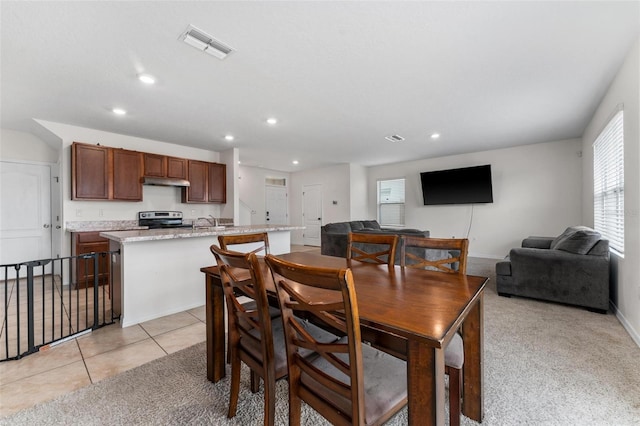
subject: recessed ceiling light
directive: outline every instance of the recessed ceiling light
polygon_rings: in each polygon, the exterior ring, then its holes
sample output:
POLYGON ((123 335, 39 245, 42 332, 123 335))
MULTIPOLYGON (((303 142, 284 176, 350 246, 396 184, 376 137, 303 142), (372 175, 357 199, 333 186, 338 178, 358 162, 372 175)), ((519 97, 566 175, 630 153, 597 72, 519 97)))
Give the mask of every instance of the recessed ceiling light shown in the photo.
POLYGON ((434 133, 430 135, 431 139, 438 139, 440 136, 440 134, 438 133, 434 133))
POLYGON ((293 159, 292 164, 297 165, 299 164, 299 161, 298 160, 294 160, 293 159))
POLYGON ((140 74, 138 77, 139 80, 144 83, 147 84, 151 85, 155 83, 155 78, 152 76, 148 74, 140 74))
POLYGON ((266 120, 267 124, 272 125, 273 125, 277 124, 278 120, 276 118, 272 117, 266 120))
POLYGON ((228 141, 232 141, 234 140, 234 136, 229 134, 228 134, 224 136, 224 139, 228 141))
POLYGON ((121 108, 113 108, 112 111, 114 114, 119 115, 125 115, 127 111, 121 108))
POLYGON ((239 160, 238 159, 237 164, 241 164, 241 161, 239 160))

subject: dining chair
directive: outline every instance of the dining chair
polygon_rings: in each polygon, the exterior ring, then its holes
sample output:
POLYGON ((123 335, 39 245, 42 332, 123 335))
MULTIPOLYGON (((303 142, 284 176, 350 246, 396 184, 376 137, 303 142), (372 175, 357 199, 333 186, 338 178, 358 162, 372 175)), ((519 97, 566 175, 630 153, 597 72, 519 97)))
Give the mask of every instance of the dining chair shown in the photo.
POLYGON ((254 253, 260 255, 265 255, 270 253, 268 234, 264 232, 262 233, 243 234, 235 235, 219 235, 218 238, 219 246, 224 250, 230 250, 247 253, 248 252, 254 253))
MULTIPOLYGON (((280 316, 273 318, 270 314, 265 281, 266 266, 261 266, 255 253, 243 253, 226 251, 212 244, 210 248, 216 259, 218 264, 229 315, 229 350, 231 362, 231 385, 228 418, 234 417, 238 407, 241 363, 245 363, 250 368, 251 390, 255 394, 259 389, 261 377, 264 384, 264 425, 274 426, 275 402, 275 381, 287 375, 287 363, 282 321, 280 316), (241 304, 238 293, 245 294, 253 299, 254 305, 241 304)), ((304 328, 306 332, 323 342, 331 342, 337 340, 336 336, 306 322, 304 328)), ((300 356, 318 356, 309 350, 305 350, 300 356)))
POLYGON ((265 260, 272 272, 281 306, 289 372, 289 424, 296 426, 301 424, 301 402, 305 402, 330 422, 337 425, 377 425, 383 423, 407 404, 407 382, 406 365, 404 361, 382 352, 361 342, 359 315, 353 278, 350 269, 330 269, 295 264, 268 254, 265 260), (307 316, 345 334, 343 338, 333 343, 323 343, 306 333, 300 318, 307 316), (319 355, 314 358, 303 358, 299 354, 302 349, 311 349, 319 355))
POLYGON ((381 264, 387 264, 392 267, 395 262, 395 255, 399 237, 397 235, 385 234, 378 234, 356 233, 351 232, 348 234, 347 253, 346 258, 350 260, 356 260, 361 262, 365 262, 381 264))
MULTIPOLYGON (((408 236, 402 236, 400 243, 401 258, 401 266, 406 267, 424 269, 433 269, 437 271, 462 275, 466 274, 468 247, 468 239, 445 239, 408 236)), ((464 348, 463 341, 459 333, 456 333, 445 348, 445 372, 449 377, 450 426, 456 426, 460 425, 461 405, 462 370, 464 365, 464 348)))

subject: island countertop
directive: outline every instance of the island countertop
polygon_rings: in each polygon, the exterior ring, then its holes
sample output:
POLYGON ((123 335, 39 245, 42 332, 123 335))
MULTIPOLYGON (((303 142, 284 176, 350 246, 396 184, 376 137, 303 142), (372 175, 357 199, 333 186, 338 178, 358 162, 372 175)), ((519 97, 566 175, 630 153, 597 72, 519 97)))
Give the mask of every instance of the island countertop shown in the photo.
POLYGON ((265 225, 230 226, 218 229, 220 227, 187 228, 153 229, 100 232, 100 236, 116 242, 125 244, 144 241, 167 240, 215 236, 222 235, 229 235, 249 233, 272 232, 282 231, 301 230, 306 228, 303 226, 281 225, 265 225))

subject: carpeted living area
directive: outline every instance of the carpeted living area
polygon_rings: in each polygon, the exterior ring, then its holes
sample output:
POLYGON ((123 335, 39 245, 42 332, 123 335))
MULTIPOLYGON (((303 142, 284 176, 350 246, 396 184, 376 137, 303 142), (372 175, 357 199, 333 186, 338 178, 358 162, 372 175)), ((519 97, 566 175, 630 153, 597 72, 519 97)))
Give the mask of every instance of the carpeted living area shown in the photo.
MULTIPOLYGON (((495 260, 469 258, 468 269, 470 274, 490 276, 492 280, 485 293, 485 363, 484 367, 485 391, 485 425, 637 425, 640 419, 640 350, 612 314, 603 315, 572 307, 518 298, 499 298, 495 291, 494 268, 495 260)), ((249 376, 247 368, 243 370, 238 416, 230 421, 226 417, 229 382, 227 378, 214 385, 206 380, 205 345, 201 343, 51 401, 0 419, 2 425, 50 424, 81 425, 125 424, 156 425, 181 424, 262 424, 263 393, 252 394, 249 390, 249 376)), ((287 380, 277 383, 276 424, 287 425, 287 380)), ((305 407, 302 418, 307 425, 327 424, 312 410, 305 407)), ((390 420, 389 425, 407 424, 406 409, 390 420)), ((462 425, 478 424, 463 416, 462 425)))

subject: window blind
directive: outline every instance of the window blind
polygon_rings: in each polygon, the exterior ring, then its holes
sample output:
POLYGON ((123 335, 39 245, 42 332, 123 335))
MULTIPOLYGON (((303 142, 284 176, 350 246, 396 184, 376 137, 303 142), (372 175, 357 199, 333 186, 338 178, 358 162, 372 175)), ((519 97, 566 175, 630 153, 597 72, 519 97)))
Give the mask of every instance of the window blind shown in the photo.
POLYGON ((623 111, 619 110, 612 118, 597 138, 593 145, 594 153, 594 228, 609 240, 610 247, 622 254, 624 253, 624 148, 623 111))
POLYGON ((400 179, 384 180, 378 181, 378 220, 381 225, 404 225, 405 219, 405 178, 400 179))

